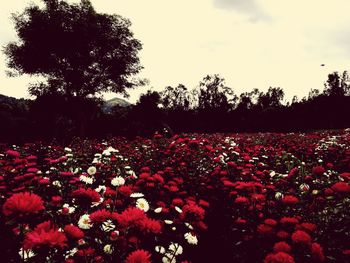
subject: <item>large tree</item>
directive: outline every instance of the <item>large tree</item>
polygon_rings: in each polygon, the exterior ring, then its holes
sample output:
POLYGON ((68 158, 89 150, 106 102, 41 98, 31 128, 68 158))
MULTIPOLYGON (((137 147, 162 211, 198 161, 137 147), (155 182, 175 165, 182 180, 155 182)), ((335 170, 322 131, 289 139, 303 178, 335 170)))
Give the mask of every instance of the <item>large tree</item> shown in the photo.
POLYGON ((45 76, 47 82, 29 87, 29 91, 32 95, 39 96, 49 93, 61 94, 68 97, 83 97, 93 96, 99 93, 109 91, 126 94, 126 89, 134 87, 140 84, 141 80, 132 79, 142 68, 139 63, 138 52, 142 48, 141 44, 133 35, 130 29, 130 21, 118 15, 101 14, 95 11, 89 0, 81 0, 80 3, 70 4, 62 0, 41 0, 45 3, 43 8, 33 4, 25 8, 24 12, 12 15, 19 41, 8 43, 4 50, 8 60, 8 67, 12 69, 12 73, 45 76))

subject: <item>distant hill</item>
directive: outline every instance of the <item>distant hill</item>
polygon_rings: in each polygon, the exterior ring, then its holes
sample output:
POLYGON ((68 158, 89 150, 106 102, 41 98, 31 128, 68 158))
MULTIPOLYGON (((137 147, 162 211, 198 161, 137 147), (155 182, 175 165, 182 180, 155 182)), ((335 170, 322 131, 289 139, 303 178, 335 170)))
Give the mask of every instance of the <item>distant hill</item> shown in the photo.
POLYGON ((119 98, 115 98, 108 100, 103 104, 102 108, 105 113, 111 113, 113 107, 118 106, 123 107, 127 107, 131 105, 132 104, 123 99, 119 98))

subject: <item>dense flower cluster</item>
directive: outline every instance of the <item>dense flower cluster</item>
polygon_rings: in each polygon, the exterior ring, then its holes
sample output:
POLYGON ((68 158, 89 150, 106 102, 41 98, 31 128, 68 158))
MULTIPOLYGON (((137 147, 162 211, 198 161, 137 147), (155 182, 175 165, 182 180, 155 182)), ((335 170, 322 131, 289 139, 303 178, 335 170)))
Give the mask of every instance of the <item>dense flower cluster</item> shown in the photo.
POLYGON ((345 241, 350 230, 348 223, 350 199, 350 130, 301 134, 184 134, 166 138, 158 132, 152 139, 138 138, 131 140, 116 138, 103 141, 76 139, 68 147, 38 143, 19 146, 0 145, 0 226, 5 252, 4 261, 13 262, 54 262, 76 263, 85 262, 264 262, 268 263, 319 262, 346 262, 350 260, 350 247, 345 241))

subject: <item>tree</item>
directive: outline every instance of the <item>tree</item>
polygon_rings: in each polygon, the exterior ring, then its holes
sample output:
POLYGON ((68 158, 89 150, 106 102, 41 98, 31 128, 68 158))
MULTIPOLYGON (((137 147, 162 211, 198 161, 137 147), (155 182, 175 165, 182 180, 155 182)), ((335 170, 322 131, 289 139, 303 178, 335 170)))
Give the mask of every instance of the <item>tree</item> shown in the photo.
POLYGON ((349 79, 348 72, 344 71, 342 75, 340 76, 338 72, 334 72, 328 75, 328 78, 325 84, 324 94, 335 97, 341 97, 347 95, 349 92, 349 87, 350 87, 349 83, 349 79))
POLYGON ((233 104, 237 99, 232 89, 226 86, 224 82, 226 81, 217 74, 213 75, 208 75, 201 81, 199 85, 198 98, 198 108, 201 110, 220 110, 226 112, 233 108, 233 104))
POLYGON ((78 4, 70 4, 62 0, 42 0, 45 5, 42 9, 33 4, 26 8, 23 13, 12 15, 19 41, 10 43, 5 47, 4 51, 8 58, 7 65, 13 70, 10 74, 21 74, 40 75, 46 78, 48 82, 29 87, 29 91, 32 95, 39 96, 48 93, 58 93, 70 97, 78 97, 85 98, 106 91, 127 94, 126 89, 142 84, 141 80, 129 79, 141 70, 137 54, 142 47, 140 42, 134 38, 129 28, 131 24, 129 20, 118 15, 100 14, 95 11, 89 0, 83 0, 78 4))
POLYGON ((191 98, 190 93, 186 87, 182 84, 177 84, 179 85, 174 88, 168 85, 165 89, 165 90, 160 93, 162 101, 164 108, 174 110, 185 110, 185 111, 189 109, 191 102, 191 98))

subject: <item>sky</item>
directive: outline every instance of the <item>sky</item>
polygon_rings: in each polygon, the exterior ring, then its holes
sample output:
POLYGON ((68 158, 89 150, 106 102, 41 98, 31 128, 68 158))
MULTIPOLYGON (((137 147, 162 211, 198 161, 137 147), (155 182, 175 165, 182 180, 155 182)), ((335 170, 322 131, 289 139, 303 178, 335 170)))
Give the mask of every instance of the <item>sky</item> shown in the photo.
MULTIPOLYGON (((237 95, 255 88, 265 92, 269 87, 281 87, 285 92, 285 101, 291 100, 295 94, 300 98, 308 95, 310 89, 323 90, 328 74, 337 71, 341 73, 346 70, 350 72, 350 1, 344 0, 180 0, 90 0, 97 12, 118 14, 129 19, 132 23, 131 29, 135 38, 141 41, 143 48, 139 54, 141 64, 144 68, 138 76, 150 80, 148 85, 131 91, 129 101, 136 102, 140 94, 149 89, 160 91, 167 86, 175 86, 180 83, 191 89, 197 87, 202 79, 209 74, 218 74, 226 80, 226 85, 232 88, 237 95)), ((29 2, 43 4, 40 0, 8 0, 0 2, 0 47, 5 46, 8 42, 17 40, 10 13, 23 11, 29 2)), ((25 76, 11 78, 6 76, 6 56, 0 51, 0 94, 21 98, 30 98, 27 89, 29 83, 37 81, 35 77, 25 76)), ((105 99, 114 98, 116 94, 104 94, 105 99)), ((80 2, 77 0, 70 0, 67 2, 80 2)))

